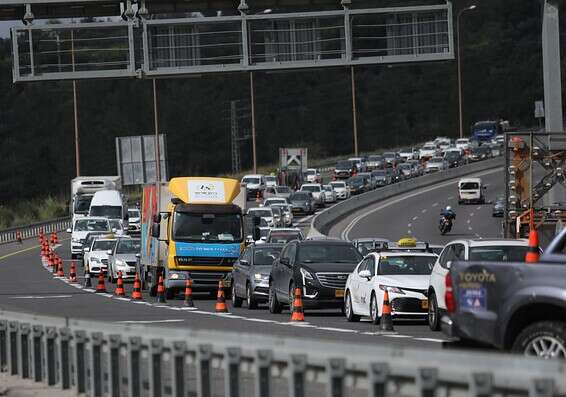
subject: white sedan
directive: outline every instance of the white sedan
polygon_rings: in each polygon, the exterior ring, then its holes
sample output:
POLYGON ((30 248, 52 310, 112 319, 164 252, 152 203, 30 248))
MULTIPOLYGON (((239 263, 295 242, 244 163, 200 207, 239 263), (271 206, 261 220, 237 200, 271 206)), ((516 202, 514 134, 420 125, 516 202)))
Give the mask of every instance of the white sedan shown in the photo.
POLYGON ((325 196, 325 202, 328 203, 335 203, 337 200, 337 194, 332 186, 333 185, 327 184, 329 185, 323 185, 323 188, 325 196))
POLYGON ((329 183, 333 188, 337 195, 337 199, 344 200, 350 198, 350 192, 347 185, 344 181, 333 181, 329 183))
POLYGON ((428 314, 428 307, 427 292, 431 271, 438 255, 430 253, 416 252, 381 252, 368 254, 350 275, 347 280, 345 294, 344 311, 348 321, 359 321, 360 317, 369 317, 374 324, 378 324, 381 317, 385 290, 388 291, 392 317, 398 317, 419 318, 426 319, 428 314))

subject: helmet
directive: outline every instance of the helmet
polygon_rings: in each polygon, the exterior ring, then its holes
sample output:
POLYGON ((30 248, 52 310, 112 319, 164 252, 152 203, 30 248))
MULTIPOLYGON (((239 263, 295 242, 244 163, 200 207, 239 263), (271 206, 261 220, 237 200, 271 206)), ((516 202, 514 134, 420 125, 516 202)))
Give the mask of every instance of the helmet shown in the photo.
POLYGON ((444 209, 447 211, 451 211, 452 210, 451 206, 448 206, 444 209))

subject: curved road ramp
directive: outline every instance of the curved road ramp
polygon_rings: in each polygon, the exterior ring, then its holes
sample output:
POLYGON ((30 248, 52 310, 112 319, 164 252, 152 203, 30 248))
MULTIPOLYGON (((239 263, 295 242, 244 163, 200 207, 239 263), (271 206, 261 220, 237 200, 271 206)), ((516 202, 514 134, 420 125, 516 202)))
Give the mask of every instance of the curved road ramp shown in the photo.
POLYGON ((301 397, 334 396, 474 396, 507 395, 550 396, 566 395, 566 368, 563 362, 489 353, 420 350, 382 345, 350 344, 252 334, 215 331, 199 331, 150 326, 103 323, 0 311, 0 367, 3 371, 62 389, 70 389, 89 396, 255 396, 260 397, 278 396, 301 397))

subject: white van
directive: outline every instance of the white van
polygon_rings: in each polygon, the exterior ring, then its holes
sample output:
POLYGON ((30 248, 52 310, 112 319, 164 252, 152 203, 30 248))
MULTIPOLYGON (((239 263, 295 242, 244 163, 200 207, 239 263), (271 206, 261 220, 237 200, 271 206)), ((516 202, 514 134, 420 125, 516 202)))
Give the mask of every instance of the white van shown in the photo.
MULTIPOLYGON (((125 204, 121 193, 116 190, 103 190, 95 193, 90 204, 89 216, 94 217, 102 217, 110 219, 116 219, 126 221, 128 217, 127 212, 127 208, 125 204)), ((128 226, 124 224, 125 229, 126 231, 128 226)))
POLYGON ((458 204, 470 203, 474 203, 485 204, 485 197, 482 191, 487 188, 482 185, 482 180, 479 178, 462 178, 458 183, 458 204))

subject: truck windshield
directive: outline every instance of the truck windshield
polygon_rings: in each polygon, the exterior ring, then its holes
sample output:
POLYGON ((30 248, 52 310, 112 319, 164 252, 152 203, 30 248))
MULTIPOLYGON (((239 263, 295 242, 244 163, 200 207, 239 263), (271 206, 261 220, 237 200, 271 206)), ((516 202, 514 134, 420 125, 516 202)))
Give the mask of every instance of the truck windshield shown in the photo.
POLYGON ((173 229, 173 237, 175 241, 200 241, 231 242, 238 242, 242 241, 242 219, 240 214, 201 214, 176 212, 173 229))
POLYGON ((122 219, 122 207, 118 206, 95 206, 90 208, 90 216, 98 216, 107 218, 112 219, 122 219))
POLYGON ((110 231, 109 224, 107 220, 91 220, 86 219, 82 220, 77 220, 75 223, 74 231, 110 231))
POLYGON ((484 261, 507 262, 524 262, 528 247, 524 246, 482 246, 478 247, 474 247, 470 248, 469 260, 473 261, 484 261))
POLYGON ((74 203, 74 213, 82 214, 86 214, 89 212, 90 206, 93 196, 76 196, 74 203))

